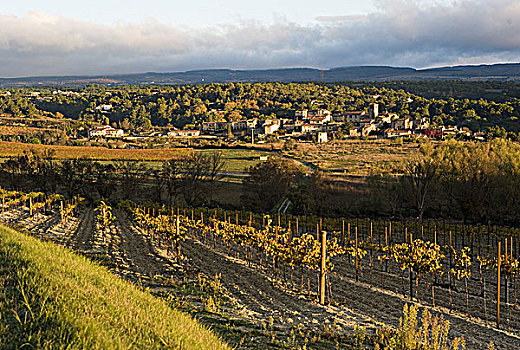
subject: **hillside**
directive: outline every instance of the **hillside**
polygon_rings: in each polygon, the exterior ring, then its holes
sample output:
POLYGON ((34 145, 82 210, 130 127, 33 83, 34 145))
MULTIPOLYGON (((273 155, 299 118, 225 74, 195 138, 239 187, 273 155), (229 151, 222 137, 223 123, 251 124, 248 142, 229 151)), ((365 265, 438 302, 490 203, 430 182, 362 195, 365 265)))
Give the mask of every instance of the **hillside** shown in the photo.
POLYGON ((120 279, 103 268, 54 244, 43 242, 0 225, 0 310, 1 314, 0 329, 0 344, 2 349, 16 349, 28 346, 39 349, 144 349, 171 348, 194 349, 227 349, 216 336, 185 314, 172 309, 163 302, 120 279))
POLYGON ((364 66, 342 67, 322 70, 310 68, 296 68, 253 70, 214 69, 179 72, 158 73, 153 72, 133 74, 95 76, 61 76, 6 78, 0 79, 0 88, 11 87, 47 85, 54 86, 82 86, 94 83, 116 85, 141 84, 181 84, 204 83, 251 82, 264 82, 271 81, 292 82, 319 81, 330 82, 353 81, 396 81, 403 80, 408 81, 419 80, 484 80, 488 81, 499 80, 520 80, 520 64, 516 63, 487 65, 442 67, 429 69, 417 69, 405 67, 373 66, 364 66))

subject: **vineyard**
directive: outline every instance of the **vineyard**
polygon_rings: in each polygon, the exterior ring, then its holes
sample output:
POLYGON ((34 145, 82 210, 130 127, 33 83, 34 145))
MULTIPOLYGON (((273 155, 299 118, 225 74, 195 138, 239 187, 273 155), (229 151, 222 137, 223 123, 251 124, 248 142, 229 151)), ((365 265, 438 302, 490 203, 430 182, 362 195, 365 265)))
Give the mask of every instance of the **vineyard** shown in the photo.
MULTIPOLYGON (((201 208, 171 208, 152 203, 140 204, 124 201, 114 205, 100 201, 94 208, 86 206, 78 196, 66 202, 61 196, 2 191, 2 221, 44 239, 48 239, 70 247, 100 261, 121 276, 148 288, 159 295, 173 298, 174 281, 207 281, 222 290, 229 299, 184 297, 176 304, 200 305, 216 313, 232 314, 235 319, 265 330, 301 330, 339 334, 351 334, 357 326, 365 326, 370 335, 383 325, 397 326, 404 305, 411 303, 442 316, 451 323, 452 336, 464 336, 468 348, 485 348, 492 339, 497 348, 518 348, 520 344, 520 311, 518 301, 518 285, 520 234, 512 228, 493 226, 474 226, 435 221, 423 222, 388 221, 363 219, 337 219, 283 215, 264 215, 241 211, 229 211, 201 208)), ((253 340, 237 339, 245 347, 255 347, 253 340)))

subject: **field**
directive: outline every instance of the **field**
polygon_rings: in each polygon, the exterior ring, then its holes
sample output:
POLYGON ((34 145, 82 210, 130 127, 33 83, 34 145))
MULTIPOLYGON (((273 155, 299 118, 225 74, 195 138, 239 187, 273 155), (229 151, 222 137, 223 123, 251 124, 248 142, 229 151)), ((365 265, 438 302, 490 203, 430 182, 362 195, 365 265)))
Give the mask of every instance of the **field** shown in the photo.
MULTIPOLYGON (((20 155, 28 151, 33 150, 42 152, 51 150, 55 153, 54 158, 62 160, 83 157, 94 160, 101 161, 116 161, 120 160, 137 161, 143 162, 153 168, 159 168, 164 161, 186 154, 194 150, 187 148, 143 149, 111 149, 103 147, 81 147, 75 146, 37 145, 22 143, 4 142, 0 142, 0 159, 7 158, 20 155)), ((251 166, 258 162, 260 156, 269 154, 271 152, 253 149, 230 149, 225 148, 217 150, 208 149, 195 150, 197 152, 209 153, 216 151, 222 151, 225 163, 224 170, 228 173, 243 173, 251 166)))
POLYGON ((284 152, 284 155, 290 158, 296 159, 310 166, 332 174, 341 174, 346 173, 356 176, 365 176, 384 171, 393 171, 397 165, 405 159, 419 147, 417 143, 405 143, 384 139, 376 140, 352 140, 334 141, 322 144, 308 143, 298 143, 295 148, 284 152))
POLYGON ((159 149, 111 149, 103 147, 85 147, 36 145, 20 143, 0 142, 0 159, 19 155, 26 151, 33 149, 38 151, 53 150, 57 159, 68 159, 80 157, 86 157, 90 159, 104 161, 127 160, 148 162, 154 167, 159 166, 161 162, 193 150, 197 152, 209 153, 217 150, 222 152, 226 163, 225 170, 230 173, 242 173, 259 161, 260 156, 272 155, 278 151, 284 156, 301 162, 311 168, 315 168, 333 174, 342 174, 346 173, 356 176, 365 176, 382 171, 393 171, 399 163, 403 161, 419 147, 417 143, 402 143, 394 141, 380 139, 382 140, 351 140, 335 141, 323 144, 305 143, 298 143, 295 148, 288 150, 283 150, 278 146, 273 153, 268 147, 262 148, 249 148, 193 149, 189 148, 159 149))
POLYGON ((118 278, 98 265, 65 249, 52 244, 43 242, 0 225, 0 313, 0 343, 2 349, 17 349, 21 348, 52 349, 64 348, 75 349, 123 349, 134 348, 145 349, 168 348, 223 349, 229 348, 209 331, 201 326, 187 315, 172 309, 163 301, 118 278))
MULTIPOLYGON (((159 213, 159 205, 141 208, 122 203, 111 210, 115 218, 103 227, 92 207, 77 207, 62 221, 58 208, 30 214, 30 208, 19 205, 7 206, 0 219, 33 235, 71 248, 105 265, 118 275, 150 291, 175 307, 189 312, 201 322, 210 326, 231 344, 241 349, 274 348, 285 346, 329 349, 354 347, 356 327, 363 326, 370 337, 382 326, 397 326, 404 305, 412 303, 443 317, 451 323, 451 337, 464 336, 469 349, 483 349, 492 339, 497 349, 512 349, 520 347, 520 312, 517 306, 517 282, 511 278, 509 286, 509 301, 502 298, 501 327, 497 328, 496 309, 497 277, 492 268, 480 271, 476 256, 496 256, 497 245, 514 232, 508 228, 443 225, 439 222, 423 223, 386 222, 351 219, 339 220, 304 217, 297 218, 289 216, 274 217, 270 227, 267 218, 245 212, 229 212, 204 209, 179 211, 179 229, 175 229, 175 210, 159 213), (405 243, 410 235, 460 250, 464 247, 472 247, 470 273, 465 289, 464 278, 458 280, 449 273, 451 266, 444 257, 444 267, 438 271, 434 287, 435 299, 433 303, 429 276, 425 276, 410 288, 415 291, 410 295, 408 269, 402 270, 394 260, 379 260, 388 254, 376 247, 405 243), (334 268, 327 276, 326 305, 318 303, 318 271, 312 263, 302 265, 283 253, 296 239, 311 238, 311 242, 316 241, 316 226, 328 231, 331 253, 336 242, 348 251, 331 258, 334 268), (256 227, 255 232, 269 235, 257 242, 249 226, 256 227), (155 219, 167 219, 170 224, 158 227, 155 219), (354 241, 361 250, 352 256, 354 241), (261 248, 268 244, 271 248, 261 248)), ((519 247, 516 239, 509 252, 510 260, 518 255, 519 247)))
POLYGON ((47 132, 55 131, 54 129, 42 128, 33 127, 19 126, 8 126, 0 125, 0 136, 7 136, 28 135, 32 135, 32 136, 41 134, 47 132))
POLYGON ((45 145, 34 145, 22 143, 0 142, 0 157, 3 158, 11 157, 20 155, 27 151, 34 150, 42 152, 51 150, 55 152, 55 159, 67 159, 85 157, 93 160, 112 161, 120 160, 139 161, 162 161, 176 157, 186 152, 186 150, 176 149, 110 149, 102 147, 86 147, 45 145))

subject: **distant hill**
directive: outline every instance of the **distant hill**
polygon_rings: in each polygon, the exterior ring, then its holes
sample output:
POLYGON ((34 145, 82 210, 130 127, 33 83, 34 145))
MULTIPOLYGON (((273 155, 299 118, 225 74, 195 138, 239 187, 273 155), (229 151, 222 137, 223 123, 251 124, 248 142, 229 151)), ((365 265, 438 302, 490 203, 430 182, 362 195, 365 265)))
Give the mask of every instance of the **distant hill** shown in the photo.
POLYGON ((429 80, 457 80, 474 81, 509 80, 520 81, 520 64, 516 63, 487 65, 444 67, 418 70, 413 68, 382 66, 363 66, 341 67, 324 70, 308 68, 298 68, 255 70, 242 70, 220 69, 196 70, 183 72, 159 73, 154 72, 134 74, 96 76, 58 76, 11 78, 0 78, 0 87, 35 86, 41 85, 48 86, 81 86, 94 83, 117 85, 140 84, 182 84, 205 83, 252 82, 269 82, 273 81, 288 82, 311 82, 376 81, 429 80))

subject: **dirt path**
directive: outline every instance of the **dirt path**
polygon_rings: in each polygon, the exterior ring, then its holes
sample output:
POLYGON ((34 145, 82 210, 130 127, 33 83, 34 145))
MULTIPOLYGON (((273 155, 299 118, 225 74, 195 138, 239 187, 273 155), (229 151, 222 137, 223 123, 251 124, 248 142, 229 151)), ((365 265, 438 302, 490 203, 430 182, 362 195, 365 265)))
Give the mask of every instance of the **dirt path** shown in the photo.
POLYGON ((188 239, 182 243, 183 252, 197 269, 209 276, 220 274, 220 280, 227 290, 241 306, 244 314, 257 320, 266 320, 272 316, 279 327, 288 326, 294 323, 298 323, 307 327, 316 328, 335 324, 341 327, 346 327, 350 328, 357 324, 371 328, 376 326, 376 322, 369 317, 364 316, 345 308, 327 307, 312 303, 303 298, 291 295, 277 287, 273 280, 262 273, 258 269, 249 267, 243 261, 228 257, 224 254, 209 249, 197 240, 188 239))
MULTIPOLYGON (((341 304, 352 308, 361 313, 371 315, 376 319, 390 325, 397 326, 403 306, 410 302, 400 294, 374 287, 365 283, 357 282, 354 279, 346 277, 336 276, 332 278, 336 296, 341 304)), ((506 331, 494 329, 493 327, 484 325, 478 320, 470 320, 466 317, 462 315, 449 314, 447 310, 438 308, 431 311, 438 314, 442 310, 443 317, 450 322, 451 327, 450 332, 455 336, 460 336, 466 339, 468 349, 481 349, 486 348, 491 339, 499 349, 520 349, 520 337, 512 333, 506 331)))
POLYGON ((92 244, 91 240, 93 239, 95 227, 94 222, 94 215, 92 209, 88 208, 82 210, 80 219, 81 221, 78 225, 77 229, 74 233, 70 238, 68 245, 72 248, 76 250, 83 251, 91 249, 92 244))
POLYGON ((107 252, 116 262, 116 271, 128 278, 135 280, 146 278, 152 278, 159 276, 166 278, 179 277, 179 270, 181 270, 181 266, 176 264, 173 258, 168 256, 167 252, 161 251, 151 243, 150 237, 142 232, 134 225, 130 223, 125 213, 114 209, 116 221, 106 236, 107 246, 107 252))

